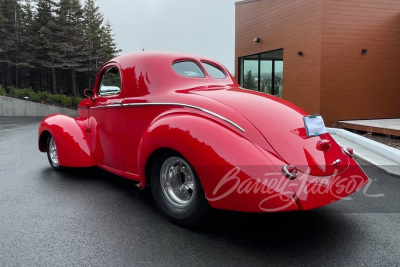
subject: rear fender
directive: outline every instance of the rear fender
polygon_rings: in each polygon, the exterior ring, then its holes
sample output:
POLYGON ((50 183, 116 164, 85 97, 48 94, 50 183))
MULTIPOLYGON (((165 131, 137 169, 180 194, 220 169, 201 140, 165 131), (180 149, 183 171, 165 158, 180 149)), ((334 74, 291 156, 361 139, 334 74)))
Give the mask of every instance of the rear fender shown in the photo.
POLYGON ((50 135, 53 137, 56 144, 60 166, 73 167, 89 167, 95 165, 90 147, 90 143, 87 135, 85 131, 86 127, 83 121, 79 119, 60 114, 56 114, 47 117, 42 121, 39 127, 38 142, 40 152, 47 152, 47 140, 50 135))
MULTIPOLYGON (((260 200, 270 193, 264 193, 259 190, 244 192, 240 190, 239 185, 250 186, 260 185, 267 175, 274 175, 281 180, 282 172, 275 166, 284 164, 276 158, 250 142, 239 133, 223 125, 202 116, 190 114, 177 114, 162 117, 152 124, 144 135, 139 146, 139 158, 140 186, 146 186, 146 169, 151 163, 152 155, 161 149, 168 149, 176 151, 186 158, 196 171, 211 206, 216 208, 241 211, 260 212, 260 200)), ((271 208, 286 206, 285 210, 298 209, 292 197, 293 191, 289 188, 279 192, 280 198, 276 198, 268 202, 267 206, 271 208)), ((276 193, 275 188, 270 188, 272 193, 276 193)))

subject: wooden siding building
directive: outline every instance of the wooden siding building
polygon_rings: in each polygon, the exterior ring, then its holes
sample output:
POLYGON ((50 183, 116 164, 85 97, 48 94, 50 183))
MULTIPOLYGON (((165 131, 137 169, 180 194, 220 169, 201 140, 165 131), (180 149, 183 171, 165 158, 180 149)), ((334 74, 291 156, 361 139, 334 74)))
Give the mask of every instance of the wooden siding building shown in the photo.
POLYGON ((338 120, 385 118, 395 118, 400 116, 400 1, 396 0, 251 0, 236 2, 236 45, 235 49, 236 65, 236 77, 242 86, 280 96, 304 109, 311 114, 322 114, 327 126, 336 126, 338 120))

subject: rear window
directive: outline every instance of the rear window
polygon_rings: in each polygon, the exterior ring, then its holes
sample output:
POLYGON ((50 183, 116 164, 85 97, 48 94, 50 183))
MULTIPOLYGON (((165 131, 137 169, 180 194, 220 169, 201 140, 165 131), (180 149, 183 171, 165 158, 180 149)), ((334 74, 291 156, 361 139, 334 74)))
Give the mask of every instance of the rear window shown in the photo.
POLYGON ((206 62, 202 61, 202 63, 205 69, 210 76, 217 79, 224 79, 227 77, 224 71, 218 67, 213 64, 206 62))
POLYGON ((205 77, 205 75, 203 71, 201 69, 195 62, 191 61, 181 61, 174 63, 172 66, 173 70, 178 74, 186 77, 203 78, 205 77))

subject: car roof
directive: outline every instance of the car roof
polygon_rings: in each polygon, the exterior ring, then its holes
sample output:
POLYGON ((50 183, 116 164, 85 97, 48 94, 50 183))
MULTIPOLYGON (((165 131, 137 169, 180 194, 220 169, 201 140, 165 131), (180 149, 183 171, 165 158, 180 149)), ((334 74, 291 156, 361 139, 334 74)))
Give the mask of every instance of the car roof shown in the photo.
POLYGON ((124 83, 124 87, 131 88, 132 92, 136 90, 144 90, 148 93, 166 92, 164 91, 187 89, 197 87, 213 85, 229 85, 238 86, 236 82, 226 68, 217 61, 204 57, 187 53, 159 51, 143 51, 122 55, 116 57, 104 65, 113 64, 118 64, 120 68, 122 78, 124 83), (192 77, 187 77, 180 75, 173 70, 172 65, 176 62, 186 60, 195 62, 201 66, 202 60, 211 63, 223 70, 226 74, 226 79, 217 79, 210 76, 198 78, 192 77))
POLYGON ((122 67, 127 67, 131 66, 134 61, 142 58, 146 58, 147 60, 164 61, 173 62, 186 59, 192 59, 198 61, 208 61, 216 64, 222 66, 220 63, 214 60, 194 54, 178 52, 162 51, 143 51, 139 52, 131 53, 118 56, 110 61, 115 61, 120 63, 122 67))

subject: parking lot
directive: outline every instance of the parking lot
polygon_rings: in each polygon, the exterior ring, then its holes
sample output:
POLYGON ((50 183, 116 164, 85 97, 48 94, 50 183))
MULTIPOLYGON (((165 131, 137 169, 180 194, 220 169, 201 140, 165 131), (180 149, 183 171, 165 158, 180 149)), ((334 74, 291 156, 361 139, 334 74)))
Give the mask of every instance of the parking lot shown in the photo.
POLYGON ((250 265, 342 265, 391 266, 400 265, 400 178, 388 175, 372 166, 362 165, 371 180, 368 187, 351 196, 351 200, 343 200, 316 210, 301 212, 266 214, 250 214, 221 211, 214 211, 207 222, 201 227, 195 230, 181 228, 167 221, 157 209, 149 190, 145 190, 139 195, 134 192, 132 182, 96 168, 70 170, 58 172, 51 169, 45 153, 40 153, 37 148, 37 132, 40 118, 14 117, 0 117, 0 266, 141 266, 156 265, 160 266, 211 265, 235 266, 250 265))

